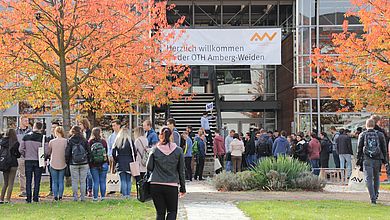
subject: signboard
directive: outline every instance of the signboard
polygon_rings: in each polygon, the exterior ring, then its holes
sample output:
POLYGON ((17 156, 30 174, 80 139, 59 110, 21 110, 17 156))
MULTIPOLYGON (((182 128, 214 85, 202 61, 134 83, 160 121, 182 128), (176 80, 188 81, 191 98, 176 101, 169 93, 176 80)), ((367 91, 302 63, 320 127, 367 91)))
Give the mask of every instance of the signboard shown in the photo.
POLYGON ((211 103, 206 104, 206 111, 212 111, 214 108, 214 103, 213 102, 211 103))
POLYGON ((176 58, 173 62, 176 64, 191 65, 281 65, 281 28, 268 28, 266 29, 186 29, 184 32, 180 29, 164 30, 167 34, 175 31, 175 36, 181 36, 179 39, 173 40, 162 45, 162 50, 169 50, 174 52, 176 58))

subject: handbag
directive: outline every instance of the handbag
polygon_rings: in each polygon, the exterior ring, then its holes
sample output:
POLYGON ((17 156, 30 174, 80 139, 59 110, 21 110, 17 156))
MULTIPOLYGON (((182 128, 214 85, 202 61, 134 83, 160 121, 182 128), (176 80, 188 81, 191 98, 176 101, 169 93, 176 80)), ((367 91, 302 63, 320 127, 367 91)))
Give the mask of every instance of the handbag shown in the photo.
POLYGON ((218 158, 215 158, 214 161, 214 171, 216 171, 220 169, 221 167, 222 169, 222 166, 218 158))
POLYGON ((150 178, 149 172, 147 172, 141 180, 137 182, 136 186, 137 192, 137 199, 141 202, 145 202, 151 200, 150 187, 149 176, 150 178))
POLYGON ((141 140, 138 140, 141 144, 145 152, 143 153, 141 161, 142 166, 146 166, 147 165, 147 161, 149 156, 148 148, 145 148, 145 147, 141 140))
POLYGON ((130 142, 131 153, 132 151, 133 162, 130 162, 129 167, 130 165, 130 169, 131 175, 135 177, 140 175, 140 169, 139 164, 136 160, 136 157, 134 155, 134 151, 132 142, 128 141, 130 142))

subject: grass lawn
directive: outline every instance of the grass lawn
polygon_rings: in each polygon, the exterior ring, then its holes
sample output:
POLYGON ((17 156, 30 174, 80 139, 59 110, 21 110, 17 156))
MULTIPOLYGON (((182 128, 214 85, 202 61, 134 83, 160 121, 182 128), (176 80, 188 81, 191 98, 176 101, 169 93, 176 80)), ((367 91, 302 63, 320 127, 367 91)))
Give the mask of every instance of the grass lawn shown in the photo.
POLYGON ((390 207, 382 205, 376 205, 374 206, 368 203, 347 201, 339 201, 333 200, 331 201, 266 201, 244 202, 240 202, 238 206, 245 214, 253 219, 298 219, 339 219, 343 220, 348 219, 389 219, 390 207))
POLYGON ((380 189, 383 190, 390 191, 390 184, 388 183, 385 184, 383 183, 380 184, 380 189))
POLYGON ((1 214, 0 219, 35 219, 39 220, 46 219, 70 219, 74 220, 79 219, 117 219, 115 220, 124 219, 151 219, 155 218, 155 212, 152 202, 145 203, 141 203, 134 199, 129 200, 106 200, 102 202, 70 202, 72 201, 64 202, 52 202, 33 204, 27 204, 23 203, 17 204, 4 204, 0 206, 1 214))

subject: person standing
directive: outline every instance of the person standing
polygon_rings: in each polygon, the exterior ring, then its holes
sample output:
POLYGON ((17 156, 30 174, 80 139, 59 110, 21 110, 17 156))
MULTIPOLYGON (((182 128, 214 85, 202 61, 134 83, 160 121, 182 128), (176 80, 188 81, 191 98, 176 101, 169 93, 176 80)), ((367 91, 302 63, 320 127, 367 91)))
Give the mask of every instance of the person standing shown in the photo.
MULTIPOLYGON (((286 133, 285 131, 281 131, 280 134, 275 140, 272 147, 272 154, 276 159, 281 156, 285 156, 288 154, 289 148, 289 144, 286 138, 286 133)), ((279 135, 279 133, 275 131, 275 134, 279 135)))
POLYGON ((4 203, 10 203, 15 178, 18 166, 18 159, 21 155, 19 151, 19 143, 17 138, 16 131, 13 129, 9 129, 6 133, 6 135, 0 142, 1 151, 6 150, 4 151, 8 151, 9 160, 10 164, 7 164, 8 168, 7 170, 3 170, 3 178, 4 182, 1 193, 0 198, 0 204, 4 203))
POLYGON ((348 177, 348 180, 352 173, 352 157, 353 153, 352 148, 352 143, 351 139, 346 133, 344 129, 340 129, 339 133, 340 133, 339 137, 338 137, 336 142, 337 144, 337 151, 339 155, 340 163, 340 168, 342 169, 346 169, 347 171, 347 179, 348 177))
POLYGON ((235 130, 230 130, 229 134, 225 139, 225 143, 226 159, 226 172, 231 171, 232 169, 231 155, 231 151, 229 151, 230 147, 230 143, 233 141, 233 137, 235 133, 235 130))
POLYGON ((332 139, 332 153, 334 161, 336 168, 340 168, 340 161, 339 154, 337 150, 337 140, 340 134, 336 129, 334 126, 331 126, 330 130, 333 136, 332 139))
POLYGON ((136 156, 136 160, 139 164, 140 170, 140 177, 139 175, 136 179, 137 182, 142 179, 147 171, 146 167, 147 163, 146 165, 147 160, 143 160, 147 158, 144 158, 151 148, 148 148, 148 141, 145 135, 145 132, 143 128, 141 127, 136 127, 134 130, 134 139, 135 139, 134 143, 137 154, 136 156), (145 163, 142 162, 145 161, 145 163))
POLYGON ((200 120, 201 122, 201 128, 203 128, 204 129, 206 134, 207 144, 213 145, 212 144, 212 133, 211 133, 209 120, 213 118, 213 116, 209 116, 207 111, 205 112, 204 112, 200 120))
POLYGON ((161 129, 160 136, 160 141, 155 148, 152 149, 150 157, 148 161, 147 168, 151 172, 150 181, 150 191, 157 214, 156 219, 161 220, 159 219, 175 220, 177 216, 178 204, 178 196, 182 197, 186 194, 185 181, 184 155, 181 148, 177 147, 177 144, 171 142, 171 136, 172 134, 171 129, 165 127, 161 129), (179 193, 177 192, 179 187, 179 193))
POLYGON ((148 144, 149 148, 153 147, 154 146, 158 143, 158 138, 157 134, 153 128, 152 129, 152 124, 150 120, 145 120, 143 123, 143 127, 147 135, 146 136, 148 140, 148 144))
POLYGON ((194 179, 197 180, 201 181, 204 180, 203 177, 203 172, 205 159, 206 153, 206 141, 204 132, 201 130, 199 130, 198 135, 195 139, 196 144, 197 142, 198 151, 196 155, 196 167, 194 179))
POLYGON ((260 129, 260 131, 257 135, 256 133, 257 139, 255 143, 256 144, 256 148, 257 160, 260 161, 270 156, 272 156, 272 148, 273 144, 272 139, 267 133, 265 129, 260 129))
POLYGON ((320 158, 321 144, 317 136, 315 132, 311 133, 311 139, 308 145, 308 156, 313 172, 312 170, 313 174, 314 174, 318 176, 320 172, 319 168, 320 158))
POLYGON ((132 176, 129 163, 133 162, 133 152, 136 152, 133 142, 131 138, 131 132, 126 128, 122 128, 119 132, 114 145, 112 154, 116 165, 117 172, 119 172, 122 196, 127 199, 130 199, 131 187, 131 176, 132 176))
POLYGON ((233 141, 230 143, 229 150, 231 152, 232 170, 234 173, 239 172, 241 172, 242 154, 244 153, 245 149, 244 143, 239 138, 239 134, 237 133, 236 132, 233 136, 233 141))
POLYGON ((216 172, 217 174, 224 170, 224 159, 226 151, 225 152, 224 140, 222 136, 220 134, 219 130, 216 130, 215 133, 215 135, 213 143, 214 159, 217 157, 222 167, 218 170, 216 172))
POLYGON ((250 132, 247 132, 245 136, 245 149, 246 163, 248 168, 252 168, 255 164, 257 156, 256 155, 255 138, 256 137, 251 137, 251 136, 250 132))
POLYGON ((381 164, 387 164, 388 162, 386 155, 387 153, 385 138, 384 133, 374 130, 375 125, 375 121, 372 119, 368 119, 366 122, 366 126, 367 130, 360 134, 358 139, 357 158, 357 166, 363 167, 364 174, 367 187, 369 192, 370 198, 372 204, 376 204, 379 195, 380 177, 381 164))
MULTIPOLYGON (((47 196, 52 196, 53 194, 53 187, 52 189, 53 184, 51 171, 50 166, 50 156, 51 155, 47 154, 47 158, 44 159, 49 160, 48 165, 49 176, 50 182, 50 190, 47 196)), ((50 141, 56 138, 54 132, 57 127, 61 125, 60 124, 58 121, 53 121, 51 124, 51 134, 48 139, 48 141, 50 141)))
POLYGON ((192 181, 192 148, 193 142, 187 131, 185 132, 183 132, 182 136, 185 141, 184 154, 185 166, 186 170, 185 174, 186 176, 186 180, 192 181))
POLYGON ((180 142, 181 140, 180 135, 176 127, 175 128, 176 124, 176 123, 175 119, 171 118, 170 117, 167 121, 167 127, 171 129, 172 133, 173 141, 177 146, 180 146, 180 142))
POLYGON ((320 167, 323 168, 329 168, 329 156, 332 151, 332 146, 333 146, 326 133, 321 131, 320 136, 321 149, 320 156, 320 167))
POLYGON ((113 131, 112 135, 111 133, 107 141, 108 148, 107 153, 109 161, 110 172, 111 171, 113 171, 115 166, 114 165, 114 161, 112 155, 112 151, 114 143, 119 131, 120 131, 121 127, 121 123, 119 119, 114 119, 116 120, 111 121, 111 126, 113 130, 113 131))
POLYGON ((193 131, 192 126, 187 126, 186 129, 186 133, 187 131, 188 135, 191 139, 193 141, 195 137, 195 135, 193 131))
MULTIPOLYGON (((26 185, 25 166, 25 159, 23 155, 21 155, 21 156, 18 160, 18 173, 20 188, 20 193, 19 197, 26 197, 26 185)), ((20 123, 18 128, 16 131, 18 142, 21 143, 24 136, 27 134, 32 132, 29 122, 29 118, 25 116, 21 116, 19 121, 20 123)))
MULTIPOLYGON (((84 138, 88 141, 90 139, 91 135, 91 126, 89 120, 86 118, 82 118, 79 123, 79 127, 81 128, 84 138)), ((86 180, 88 197, 92 197, 92 188, 93 182, 91 173, 89 168, 87 175, 87 179, 86 180)))
POLYGON ((293 157, 294 158, 302 162, 308 163, 308 144, 306 140, 304 138, 303 134, 299 134, 296 136, 297 142, 292 148, 292 153, 291 153, 293 157))
POLYGON ((88 143, 90 154, 89 166, 93 181, 93 201, 97 201, 98 197, 99 187, 100 189, 101 202, 105 199, 106 191, 106 180, 108 170, 107 143, 103 138, 101 132, 100 128, 94 127, 92 131, 91 137, 88 143))
POLYGON ((52 178, 52 191, 54 195, 54 201, 62 200, 64 189, 64 180, 66 164, 65 156, 65 152, 67 145, 67 139, 65 139, 65 133, 62 127, 59 126, 54 129, 53 134, 56 137, 49 142, 47 155, 51 156, 50 157, 50 165, 49 167, 52 178))
POLYGON ((70 138, 69 138, 65 153, 65 156, 67 164, 70 165, 71 178, 72 182, 72 188, 74 201, 78 201, 78 184, 80 184, 80 200, 85 202, 86 188, 86 179, 89 168, 90 150, 88 146, 88 143, 83 134, 81 127, 77 126, 73 126, 70 131, 70 138))
POLYGON ((33 128, 33 132, 28 134, 24 136, 19 148, 20 153, 25 159, 26 188, 27 200, 26 198, 27 203, 35 202, 39 202, 39 196, 41 177, 43 171, 42 167, 39 167, 38 149, 42 146, 44 136, 42 135, 43 123, 41 122, 35 122, 33 128), (34 191, 32 196, 32 183, 34 177, 34 191))

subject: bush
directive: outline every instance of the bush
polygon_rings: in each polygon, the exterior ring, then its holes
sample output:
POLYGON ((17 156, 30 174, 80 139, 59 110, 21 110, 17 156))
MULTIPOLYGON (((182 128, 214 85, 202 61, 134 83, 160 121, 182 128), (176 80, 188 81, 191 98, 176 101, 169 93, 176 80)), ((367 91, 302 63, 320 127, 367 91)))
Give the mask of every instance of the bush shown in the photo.
POLYGON ((320 178, 317 176, 309 172, 305 172, 300 174, 298 174, 300 175, 296 178, 292 180, 292 187, 295 188, 306 190, 318 191, 322 190, 325 186, 326 185, 325 181, 320 178))
MULTIPOLYGON (((299 174, 310 171, 310 167, 308 164, 304 163, 292 158, 283 157, 279 157, 278 160, 272 158, 267 158, 263 160, 255 166, 252 170, 254 173, 254 177, 257 183, 263 188, 268 188, 272 190, 275 186, 281 186, 285 185, 287 187, 291 187, 292 183, 292 180, 298 178, 299 174), (275 183, 276 180, 283 180, 284 182, 279 183, 275 183), (280 175, 286 176, 286 178, 281 178, 280 175), (274 171, 277 173, 271 172, 269 171, 274 171), (273 178, 271 180, 268 178, 273 178), (272 183, 272 185, 269 184, 272 183)), ((278 189, 280 188, 276 187, 278 189)))
POLYGON ((230 191, 238 191, 256 189, 258 186, 253 172, 249 171, 240 172, 236 174, 229 172, 227 172, 223 171, 223 172, 219 174, 214 177, 213 182, 214 185, 217 190, 230 191))
POLYGON ((287 175, 284 173, 280 173, 274 170, 271 170, 271 171, 267 173, 267 183, 265 187, 266 188, 270 190, 283 190, 287 189, 287 175))

